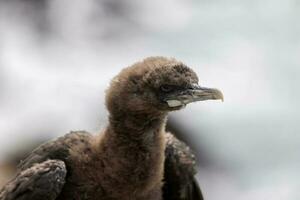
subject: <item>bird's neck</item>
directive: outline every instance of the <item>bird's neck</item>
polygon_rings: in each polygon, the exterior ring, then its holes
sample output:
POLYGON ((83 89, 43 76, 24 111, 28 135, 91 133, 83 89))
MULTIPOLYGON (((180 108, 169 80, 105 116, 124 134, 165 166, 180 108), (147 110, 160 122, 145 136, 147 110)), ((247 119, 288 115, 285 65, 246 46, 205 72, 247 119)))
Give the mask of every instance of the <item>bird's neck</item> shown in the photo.
MULTIPOLYGON (((167 116, 163 114, 154 115, 146 114, 124 114, 124 116, 116 116, 110 115, 109 121, 109 125, 106 131, 106 135, 110 138, 111 142, 113 142, 125 148, 129 147, 131 151, 133 147, 147 149, 147 147, 152 146, 155 144, 160 143, 162 139, 162 134, 164 133, 167 116)), ((159 149, 157 150, 163 151, 163 149, 159 149)))
MULTIPOLYGON (((164 134, 166 119, 166 115, 159 115, 155 116, 145 115, 128 115, 119 118, 114 116, 110 116, 110 123, 108 127, 105 131, 101 139, 99 147, 100 153, 105 156, 105 161, 109 166, 109 173, 113 172, 123 177, 119 179, 121 184, 137 187, 143 190, 153 189, 154 185, 159 185, 161 182, 163 174, 163 169, 165 145, 164 134), (121 180, 126 180, 126 183, 121 183, 121 180)), ((137 188, 133 188, 132 189, 137 190, 137 188)))
POLYGON ((167 114, 161 113, 128 113, 124 113, 120 115, 110 115, 109 118, 109 128, 114 132, 119 135, 126 135, 129 137, 134 137, 141 136, 152 130, 155 130, 160 129, 165 127, 166 119, 167 114))

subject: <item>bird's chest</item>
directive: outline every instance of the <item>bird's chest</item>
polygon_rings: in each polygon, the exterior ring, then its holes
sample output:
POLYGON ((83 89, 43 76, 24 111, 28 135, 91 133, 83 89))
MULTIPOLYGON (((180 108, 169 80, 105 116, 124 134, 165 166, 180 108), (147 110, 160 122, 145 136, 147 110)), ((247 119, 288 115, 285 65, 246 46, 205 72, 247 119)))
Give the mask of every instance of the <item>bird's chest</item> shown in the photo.
MULTIPOLYGON (((162 200, 162 195, 161 184, 157 184, 149 190, 145 190, 145 187, 138 187, 128 182, 122 182, 123 185, 118 185, 121 183, 118 181, 108 179, 100 181, 96 181, 91 179, 89 180, 85 179, 85 180, 80 179, 81 183, 74 183, 75 181, 68 180, 64 187, 62 192, 58 199, 59 200, 97 200, 101 199, 102 200, 118 200, 122 199, 123 200, 162 200)), ((80 181, 77 178, 76 182, 80 181)))
MULTIPOLYGON (((146 200, 152 200, 154 194, 156 200, 160 199, 164 165, 164 143, 159 134, 147 133, 146 137, 142 137, 144 141, 124 141, 119 138, 113 142, 106 142, 110 145, 100 145, 101 149, 96 152, 93 151, 89 152, 76 148, 76 153, 70 159, 72 165, 69 165, 67 181, 62 195, 67 197, 72 196, 76 200, 111 199, 146 200)), ((70 198, 60 198, 67 200, 70 198)))
POLYGON ((110 159, 102 158, 93 159, 87 162, 75 163, 73 161, 73 166, 67 178, 66 184, 59 200, 95 200, 101 198, 101 200, 113 200, 117 199, 132 200, 153 200, 151 199, 159 200, 161 195, 162 175, 163 167, 157 167, 157 164, 152 162, 160 157, 155 154, 147 153, 144 155, 140 153, 136 155, 131 154, 127 156, 124 154, 122 158, 118 156, 121 159, 115 159, 111 157, 110 159))

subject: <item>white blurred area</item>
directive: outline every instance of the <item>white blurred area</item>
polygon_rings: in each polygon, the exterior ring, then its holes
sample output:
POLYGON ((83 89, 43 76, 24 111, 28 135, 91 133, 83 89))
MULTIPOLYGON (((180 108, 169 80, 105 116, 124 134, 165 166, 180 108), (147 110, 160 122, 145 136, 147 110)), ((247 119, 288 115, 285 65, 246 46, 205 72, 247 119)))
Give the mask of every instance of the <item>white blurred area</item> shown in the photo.
POLYGON ((194 143, 204 149, 211 161, 209 165, 200 165, 198 177, 206 200, 232 199, 237 200, 300 200, 300 175, 299 171, 300 165, 299 91, 300 55, 300 2, 293 0, 246 0, 242 1, 234 0, 223 1, 219 0, 189 0, 185 1, 173 0, 160 1, 116 0, 0 0, 0 162, 4 161, 13 153, 35 140, 42 140, 62 135, 71 130, 84 129, 95 133, 105 126, 107 114, 103 103, 105 90, 111 78, 123 68, 145 57, 154 55, 171 56, 183 61, 197 72, 203 85, 220 88, 225 96, 225 103, 211 101, 203 102, 188 106, 185 110, 172 114, 172 118, 188 132, 194 143))

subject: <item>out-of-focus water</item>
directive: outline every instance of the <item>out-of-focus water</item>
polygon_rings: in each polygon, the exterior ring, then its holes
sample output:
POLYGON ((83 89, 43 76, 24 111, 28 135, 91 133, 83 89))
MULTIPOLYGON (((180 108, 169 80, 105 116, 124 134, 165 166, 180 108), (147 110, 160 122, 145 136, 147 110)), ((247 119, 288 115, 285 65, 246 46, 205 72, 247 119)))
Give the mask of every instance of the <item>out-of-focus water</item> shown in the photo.
POLYGON ((300 166, 299 106, 300 38, 300 3, 294 0, 281 1, 277 0, 214 1, 160 1, 156 0, 147 2, 128 0, 121 1, 109 0, 96 1, 62 0, 42 1, 1 0, 0 8, 0 160, 4 160, 12 152, 36 139, 55 137, 71 130, 84 129, 95 132, 106 125, 106 112, 103 104, 104 92, 110 79, 121 69, 144 57, 154 55, 173 56, 191 66, 199 75, 202 85, 221 88, 225 97, 225 102, 203 102, 188 106, 184 111, 172 114, 173 118, 189 132, 195 145, 205 149, 212 162, 210 166, 200 165, 199 179, 206 199, 224 199, 251 200, 278 199, 298 200, 300 196, 298 189, 300 185, 298 170, 300 166))

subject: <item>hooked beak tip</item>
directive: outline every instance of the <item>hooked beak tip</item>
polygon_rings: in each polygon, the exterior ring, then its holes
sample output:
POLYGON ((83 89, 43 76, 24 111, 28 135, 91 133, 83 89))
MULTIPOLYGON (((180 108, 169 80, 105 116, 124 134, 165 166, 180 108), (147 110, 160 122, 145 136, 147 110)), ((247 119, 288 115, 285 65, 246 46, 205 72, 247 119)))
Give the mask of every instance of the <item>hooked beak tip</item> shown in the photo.
POLYGON ((224 97, 223 93, 219 90, 217 89, 213 89, 214 93, 214 96, 216 100, 220 99, 223 103, 224 101, 224 97))

